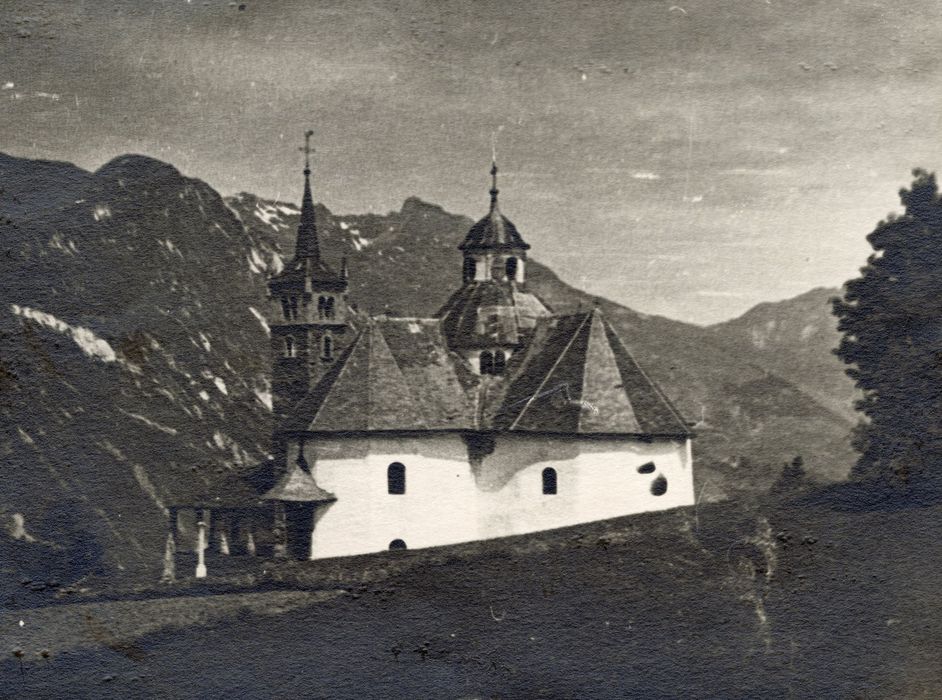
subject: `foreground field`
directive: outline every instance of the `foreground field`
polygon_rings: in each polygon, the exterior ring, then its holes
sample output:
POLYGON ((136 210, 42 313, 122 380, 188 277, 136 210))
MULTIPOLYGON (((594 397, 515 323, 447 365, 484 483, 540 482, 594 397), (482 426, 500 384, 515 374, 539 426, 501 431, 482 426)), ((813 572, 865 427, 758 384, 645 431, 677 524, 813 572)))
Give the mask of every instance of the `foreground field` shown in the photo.
MULTIPOLYGON (((852 512, 813 506, 749 509, 727 504, 631 518, 529 538, 410 554, 408 559, 377 558, 375 567, 387 573, 378 583, 351 586, 345 594, 274 592, 227 597, 178 598, 175 615, 189 609, 190 623, 140 624, 140 620, 171 614, 151 602, 92 603, 30 612, 34 628, 45 627, 62 638, 45 657, 28 648, 2 665, 4 696, 35 697, 574 698, 936 698, 942 693, 942 590, 934 575, 942 569, 942 509, 934 507, 852 512), (97 604, 98 631, 79 639, 62 631, 97 604)), ((6 635, 23 610, 1 617, 6 635)), ((299 584, 317 564, 297 569, 299 584)))

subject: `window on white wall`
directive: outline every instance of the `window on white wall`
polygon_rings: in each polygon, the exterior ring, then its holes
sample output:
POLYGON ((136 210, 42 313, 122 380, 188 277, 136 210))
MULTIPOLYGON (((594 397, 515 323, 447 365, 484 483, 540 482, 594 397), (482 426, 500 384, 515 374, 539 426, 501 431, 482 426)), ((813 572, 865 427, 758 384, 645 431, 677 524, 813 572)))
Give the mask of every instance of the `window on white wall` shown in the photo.
POLYGON ((387 473, 387 477, 388 493, 392 495, 401 495, 405 494, 406 482, 405 465, 398 462, 393 462, 388 466, 387 473))
POLYGON ((389 550, 403 550, 407 549, 406 543, 401 539, 395 539, 390 542, 389 546, 389 550))
POLYGON ((663 496, 667 491, 668 485, 666 477, 659 475, 653 481, 650 488, 652 495, 657 496, 663 496))
POLYGON ((557 494, 557 471, 549 466, 542 471, 542 493, 545 495, 553 495, 557 494))
POLYGON ((653 462, 649 462, 637 467, 638 473, 643 474, 649 474, 655 472, 655 465, 653 462))

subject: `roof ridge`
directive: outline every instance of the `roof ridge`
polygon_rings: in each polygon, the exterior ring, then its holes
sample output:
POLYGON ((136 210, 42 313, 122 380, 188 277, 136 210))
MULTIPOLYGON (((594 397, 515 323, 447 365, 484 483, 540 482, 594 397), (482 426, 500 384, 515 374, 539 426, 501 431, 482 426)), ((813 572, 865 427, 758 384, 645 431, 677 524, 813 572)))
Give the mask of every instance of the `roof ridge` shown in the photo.
MULTIPOLYGON (((596 320, 597 316, 596 309, 592 308, 588 313, 589 319, 589 330, 590 338, 587 339, 586 350, 583 356, 581 372, 581 380, 579 385, 580 393, 578 400, 583 400, 584 398, 586 384, 588 377, 588 368, 589 366, 588 357, 591 340, 592 326, 592 322, 596 320)), ((581 410, 577 413, 576 422, 576 432, 581 432, 583 417, 583 411, 581 410)))
POLYGON ((326 388, 323 398, 314 414, 309 421, 306 421, 308 427, 316 421, 331 395, 335 387, 349 367, 349 361, 352 356, 364 333, 365 328, 359 332, 341 356, 337 360, 338 364, 333 367, 322 377, 321 382, 325 381, 331 372, 335 372, 332 377, 329 384, 326 388))
POLYGON ((612 339, 619 344, 636 369, 642 377, 653 390, 657 397, 661 399, 674 417, 685 430, 687 429, 687 423, 673 403, 666 395, 657 383, 652 380, 637 361, 632 353, 624 343, 614 328, 607 320, 603 319, 606 333, 612 339))
POLYGON ((553 364, 528 400, 523 408, 508 428, 508 430, 513 430, 538 396, 540 396, 543 388, 563 359, 571 348, 576 338, 591 315, 591 312, 586 314, 584 318, 573 332, 562 352, 560 352, 553 364))

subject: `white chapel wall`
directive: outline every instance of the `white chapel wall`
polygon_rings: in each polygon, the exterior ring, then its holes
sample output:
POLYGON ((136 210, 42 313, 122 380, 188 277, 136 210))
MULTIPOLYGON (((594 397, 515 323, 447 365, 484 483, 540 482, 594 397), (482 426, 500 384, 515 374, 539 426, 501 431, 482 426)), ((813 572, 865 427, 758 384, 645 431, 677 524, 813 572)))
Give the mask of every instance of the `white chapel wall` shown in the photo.
MULTIPOLYGON (((312 538, 313 559, 387 550, 394 539, 402 539, 410 549, 527 533, 642 512, 693 504, 694 496, 689 441, 649 441, 513 435, 498 435, 494 451, 473 467, 469 464, 466 445, 459 435, 444 434, 410 438, 383 437, 322 439, 306 443, 305 453, 316 482, 339 499, 318 512, 312 538), (388 494, 387 467, 394 461, 406 466, 406 487, 404 495, 388 494), (557 471, 557 494, 543 495, 543 470, 549 466, 557 471), (651 494, 651 484, 659 475, 667 478, 667 491, 659 496, 651 494), (653 461, 655 472, 643 474, 637 468, 653 461)), ((296 446, 289 451, 289 459, 295 459, 296 446)))

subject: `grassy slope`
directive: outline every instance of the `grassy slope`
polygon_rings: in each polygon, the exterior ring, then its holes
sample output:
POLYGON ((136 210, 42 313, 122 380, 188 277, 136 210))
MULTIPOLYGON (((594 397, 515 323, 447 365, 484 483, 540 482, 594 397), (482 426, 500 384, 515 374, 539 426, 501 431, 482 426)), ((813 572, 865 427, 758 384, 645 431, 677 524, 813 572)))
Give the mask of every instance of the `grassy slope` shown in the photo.
POLYGON ((694 511, 653 514, 506 542, 435 551, 418 557, 407 571, 334 600, 274 617, 247 613, 201 627, 157 633, 134 640, 135 655, 123 654, 121 644, 41 659, 27 649, 23 672, 13 657, 2 668, 6 679, 30 694, 47 694, 68 681, 72 697, 281 697, 370 698, 463 697, 640 698, 931 697, 942 685, 942 593, 928 574, 942 567, 940 508, 874 512, 838 512, 812 507, 750 511, 717 503, 694 511))

